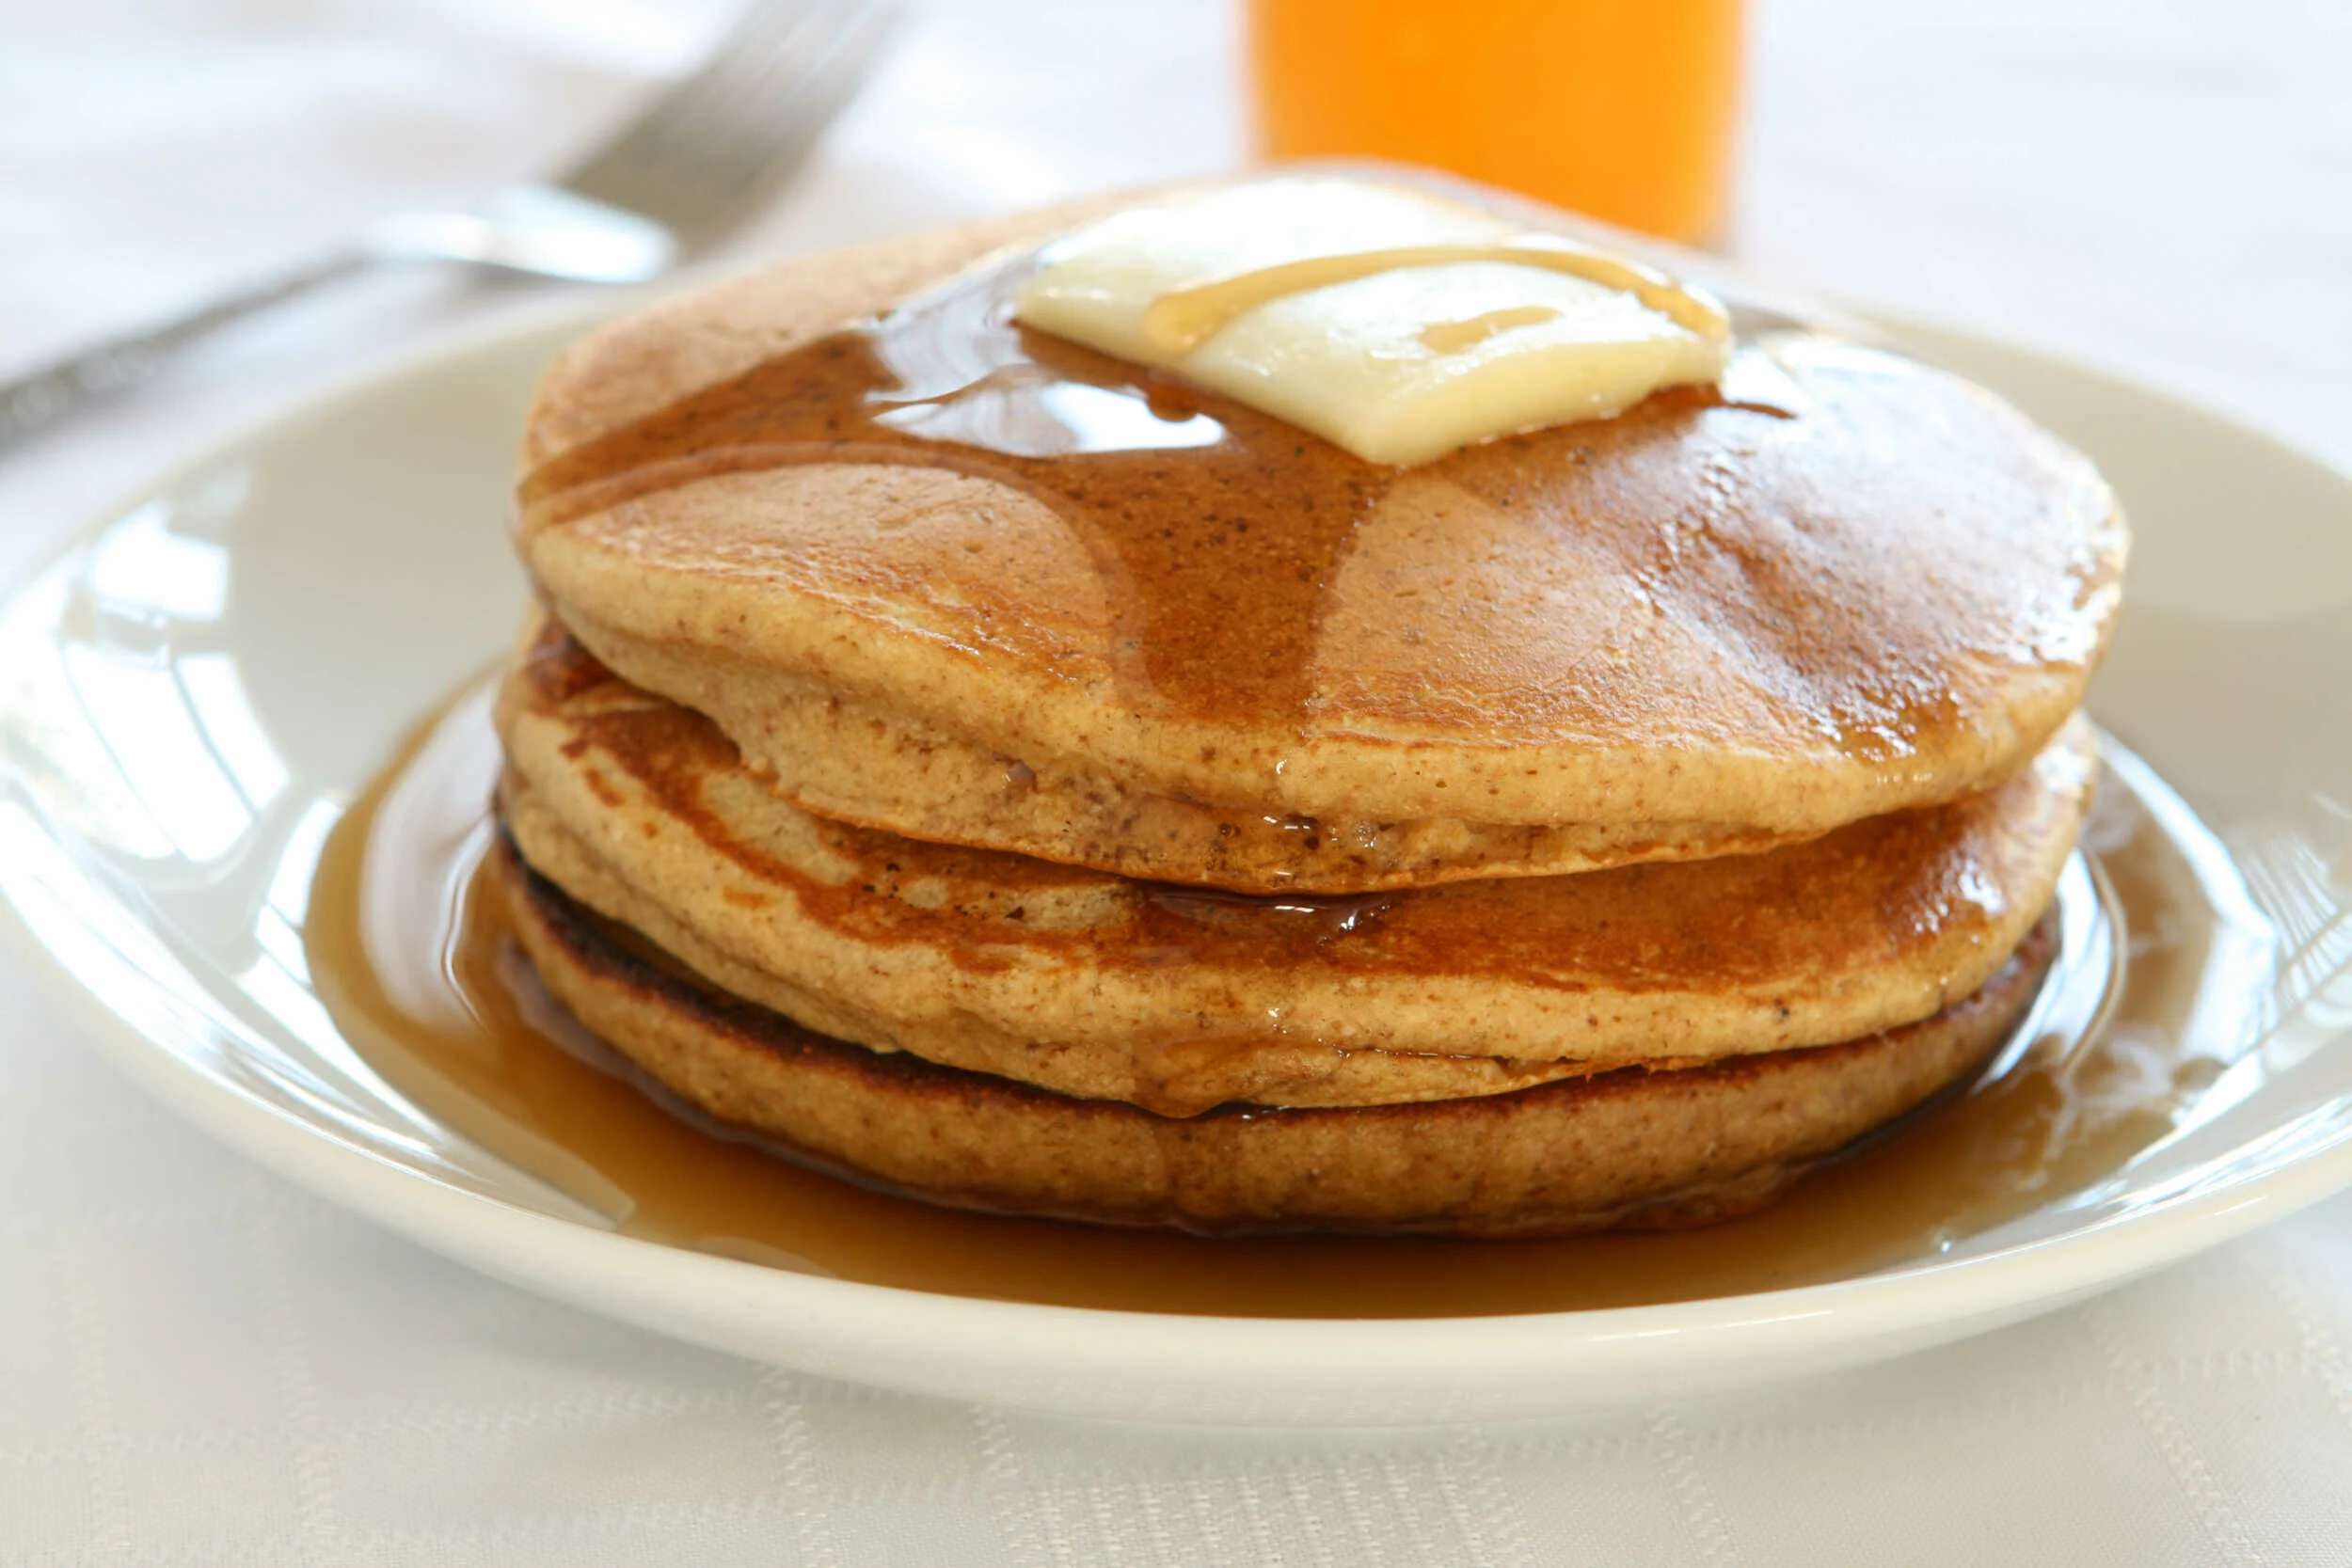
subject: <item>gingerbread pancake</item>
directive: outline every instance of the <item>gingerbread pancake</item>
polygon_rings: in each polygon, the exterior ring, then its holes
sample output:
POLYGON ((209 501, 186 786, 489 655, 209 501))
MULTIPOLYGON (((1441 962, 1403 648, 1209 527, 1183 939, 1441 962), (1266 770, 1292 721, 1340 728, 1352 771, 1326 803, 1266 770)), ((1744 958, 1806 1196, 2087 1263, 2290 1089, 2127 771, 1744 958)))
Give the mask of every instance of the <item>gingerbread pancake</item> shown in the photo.
POLYGON ((1255 897, 1157 885, 991 851, 936 845, 816 817, 769 790, 711 721, 617 679, 557 627, 540 626, 520 643, 498 708, 509 771, 501 796, 512 832, 532 866, 586 907, 644 933, 717 986, 841 1037, 1075 1096, 1126 1101, 1180 1117, 1233 1100, 1299 1106, 1383 1104, 1486 1096, 1631 1064, 1692 1063, 1847 1041, 1930 1018, 1997 973, 2048 904, 2088 804, 2089 728, 2077 721, 2007 783, 1952 803, 1878 817, 1771 853, 1549 878, 1494 879, 1345 898, 1255 897))
POLYGON ((2055 951, 2054 920, 2044 920, 1979 990, 1918 1022, 1853 1041, 1667 1071, 1630 1068, 1495 1096, 1356 1109, 1268 1109, 1237 1105, 1178 1120, 1114 1101, 1069 1098, 1003 1079, 829 1039, 771 1010, 707 988, 575 904, 502 846, 492 862, 519 941, 548 990, 593 1030, 685 1101, 804 1162, 938 1203, 1216 1233, 1303 1228, 1504 1237, 1704 1224, 1758 1208, 1806 1168, 1960 1083, 1999 1047, 2027 1010, 2055 951))
POLYGON ((2077 705, 2112 629, 2126 541, 2113 496, 2085 460, 1989 392, 1896 354, 1800 333, 1743 345, 1719 388, 1662 391, 1614 418, 1505 436, 1406 469, 1367 463, 1262 412, 1012 324, 1008 302, 1041 244, 1099 206, 797 260, 609 325, 565 354, 543 381, 526 436, 518 541, 544 598, 579 639, 626 679, 708 715, 780 795, 816 814, 903 834, 1149 878, 1253 892, 1353 892, 1749 852, 1988 789, 2026 767, 2077 705))

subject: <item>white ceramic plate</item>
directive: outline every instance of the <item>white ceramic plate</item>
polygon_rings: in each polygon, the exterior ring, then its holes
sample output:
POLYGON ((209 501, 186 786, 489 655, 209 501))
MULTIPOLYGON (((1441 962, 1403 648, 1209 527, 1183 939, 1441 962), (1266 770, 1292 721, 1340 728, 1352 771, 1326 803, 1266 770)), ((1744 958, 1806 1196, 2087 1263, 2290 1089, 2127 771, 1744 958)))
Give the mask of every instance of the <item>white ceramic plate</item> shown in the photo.
POLYGON ((1472 1333, 1417 1321, 1296 1322, 1149 1315, 1016 1305, 849 1283, 638 1242, 469 1145, 384 1084, 344 1043, 310 990, 299 936, 310 868, 327 828, 409 724, 503 646, 524 593, 502 527, 513 440, 534 374, 584 316, 498 334, 359 382, 197 462, 92 525, 0 611, 0 884, 25 950, 77 1000, 90 1036, 148 1090, 264 1164, 444 1253, 522 1286, 681 1338, 828 1375, 936 1395, 1095 1416, 1241 1423, 1400 1423, 1542 1415, 1739 1385, 1888 1356, 2026 1317, 2242 1232, 2352 1181, 2352 480, 2220 420, 2089 372, 1967 337, 1903 329, 1922 352, 2005 390, 2093 452, 2116 482, 2137 523, 2131 611, 2092 707, 2220 833, 2244 889, 2278 933, 2277 974, 2254 1037, 2209 1042, 2245 1062, 2244 1091, 2090 1194, 1969 1239, 1937 1260, 1800 1290, 1650 1307, 1479 1319, 1472 1333))

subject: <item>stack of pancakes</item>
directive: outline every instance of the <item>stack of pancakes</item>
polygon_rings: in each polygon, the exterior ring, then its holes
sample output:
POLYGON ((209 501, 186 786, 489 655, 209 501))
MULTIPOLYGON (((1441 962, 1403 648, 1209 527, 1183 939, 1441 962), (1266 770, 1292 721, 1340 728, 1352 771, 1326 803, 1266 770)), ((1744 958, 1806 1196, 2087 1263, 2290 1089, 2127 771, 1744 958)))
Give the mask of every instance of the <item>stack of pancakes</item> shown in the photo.
POLYGON ((945 1203, 1212 1231, 1315 1227, 1505 1236, 1699 1222, 1756 1207, 1801 1170, 1957 1084, 1994 1052, 2030 1003, 2056 948, 2048 908, 2089 801, 2091 741, 2076 710, 2115 618, 2125 536, 2111 495, 2086 462, 1983 390, 1887 353, 1804 335, 1743 348, 1721 389, 1661 392, 1619 417, 1502 438, 1406 470, 1366 464, 1261 413, 1013 325, 1003 305, 1034 246, 1086 215, 1065 211, 791 262, 617 322, 567 351, 544 382, 529 425, 518 542, 542 600, 502 687, 500 886, 540 978, 586 1024, 689 1102, 826 1167, 945 1203))

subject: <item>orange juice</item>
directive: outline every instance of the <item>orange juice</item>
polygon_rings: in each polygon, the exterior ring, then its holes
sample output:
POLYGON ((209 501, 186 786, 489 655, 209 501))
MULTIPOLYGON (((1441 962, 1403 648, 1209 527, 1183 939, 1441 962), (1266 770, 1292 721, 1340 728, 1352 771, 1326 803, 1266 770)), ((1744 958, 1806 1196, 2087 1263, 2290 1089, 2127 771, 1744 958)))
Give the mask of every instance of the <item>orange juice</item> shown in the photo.
POLYGON ((1741 0, 1248 0, 1248 43, 1262 150, 1272 157, 1375 156, 1429 165, 1676 240, 1703 244, 1719 237, 1725 217, 1741 40, 1741 0))

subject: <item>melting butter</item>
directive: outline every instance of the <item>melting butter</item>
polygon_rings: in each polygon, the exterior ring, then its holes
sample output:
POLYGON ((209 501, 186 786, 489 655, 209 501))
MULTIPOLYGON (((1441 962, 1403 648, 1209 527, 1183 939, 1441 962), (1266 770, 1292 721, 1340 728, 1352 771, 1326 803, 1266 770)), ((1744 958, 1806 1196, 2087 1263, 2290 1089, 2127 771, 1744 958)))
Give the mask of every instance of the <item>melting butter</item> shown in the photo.
POLYGON ((1433 196, 1344 179, 1270 180, 1121 214, 1051 245, 1015 302, 1022 322, 1118 356, 1168 370, 1316 433, 1370 461, 1408 465, 1502 433, 1613 415, 1662 387, 1715 382, 1728 361, 1729 322, 1717 301, 1643 264, 1552 235, 1535 234, 1433 196))

